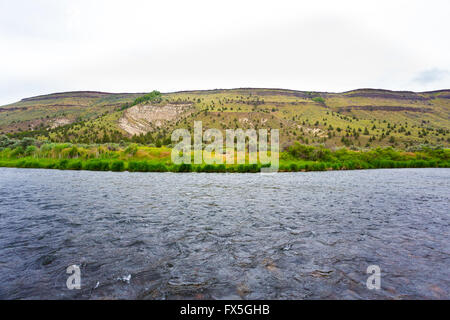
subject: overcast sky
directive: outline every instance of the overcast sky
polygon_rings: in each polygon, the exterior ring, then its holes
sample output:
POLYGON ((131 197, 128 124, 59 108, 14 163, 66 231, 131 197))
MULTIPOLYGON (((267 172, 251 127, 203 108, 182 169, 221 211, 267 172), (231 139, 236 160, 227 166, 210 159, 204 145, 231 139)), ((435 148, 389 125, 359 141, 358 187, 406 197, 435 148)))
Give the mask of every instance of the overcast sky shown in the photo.
POLYGON ((279 1, 213 1, 165 1, 25 0, 0 0, 0 104, 10 103, 29 96, 63 91, 88 90, 115 92, 147 92, 155 89, 165 92, 181 90, 247 87, 266 87, 324 91, 341 91, 366 87, 420 91, 450 88, 450 0, 410 1, 279 1))

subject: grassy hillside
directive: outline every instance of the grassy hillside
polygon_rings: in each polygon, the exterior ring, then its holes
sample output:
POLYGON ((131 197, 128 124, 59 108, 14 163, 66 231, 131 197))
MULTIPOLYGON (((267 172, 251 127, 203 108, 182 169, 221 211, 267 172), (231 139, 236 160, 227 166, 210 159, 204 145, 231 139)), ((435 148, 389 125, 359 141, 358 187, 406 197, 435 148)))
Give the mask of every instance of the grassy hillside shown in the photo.
POLYGON ((0 132, 7 133, 13 133, 39 130, 43 128, 49 130, 55 127, 85 120, 95 119, 101 117, 107 113, 116 109, 126 103, 131 101, 144 94, 114 94, 98 92, 76 92, 58 93, 27 98, 15 103, 0 107, 0 132))
POLYGON ((192 129, 194 120, 203 120, 203 129, 265 128, 280 129, 281 145, 285 148, 297 141, 306 145, 321 145, 332 148, 345 146, 354 149, 370 149, 385 145, 407 150, 422 145, 450 147, 450 90, 418 93, 368 89, 363 89, 340 93, 309 92, 277 89, 244 89, 193 91, 166 93, 156 100, 137 99, 145 94, 114 94, 95 92, 73 92, 47 95, 24 99, 16 103, 0 107, 0 134, 6 134, 11 138, 31 137, 52 142, 93 143, 115 143, 132 141, 148 145, 170 145, 170 134, 174 128, 192 129))

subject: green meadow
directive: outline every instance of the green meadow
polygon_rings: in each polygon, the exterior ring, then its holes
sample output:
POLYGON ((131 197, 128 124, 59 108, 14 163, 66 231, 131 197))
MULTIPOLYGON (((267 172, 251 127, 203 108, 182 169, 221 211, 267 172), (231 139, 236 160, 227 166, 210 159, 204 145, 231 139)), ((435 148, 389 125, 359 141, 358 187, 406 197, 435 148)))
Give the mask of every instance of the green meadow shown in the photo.
MULTIPOLYGON (((246 163, 242 164, 216 163, 205 161, 209 157, 217 158, 226 156, 207 153, 203 152, 203 164, 174 164, 171 160, 171 148, 146 146, 133 143, 125 145, 115 144, 96 144, 44 143, 28 138, 20 140, 10 140, 4 136, 0 138, 0 166, 5 167, 30 168, 40 168, 66 170, 119 171, 140 172, 260 172, 261 167, 268 167, 271 163, 262 163, 252 164, 248 163, 249 154, 245 153, 246 163)), ((391 147, 377 148, 365 151, 355 151, 344 147, 333 150, 320 146, 308 146, 296 142, 279 154, 279 171, 284 172, 343 170, 389 168, 450 168, 450 149, 422 147, 413 152, 397 150, 391 147)))

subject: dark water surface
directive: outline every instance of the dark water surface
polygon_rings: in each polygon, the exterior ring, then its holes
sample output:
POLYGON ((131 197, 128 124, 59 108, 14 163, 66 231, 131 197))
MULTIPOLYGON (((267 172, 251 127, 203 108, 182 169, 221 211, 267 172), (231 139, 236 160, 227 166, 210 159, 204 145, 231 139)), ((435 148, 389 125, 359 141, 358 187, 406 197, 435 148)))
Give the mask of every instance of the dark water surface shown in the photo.
POLYGON ((73 298, 81 299, 128 298, 161 299, 189 298, 242 299, 271 299, 436 298, 450 298, 450 169, 403 169, 294 173, 281 173, 270 176, 256 174, 172 173, 122 173, 0 168, 0 299, 73 298), (81 290, 68 290, 66 268, 73 263, 81 267, 81 290), (381 290, 368 290, 366 269, 369 265, 379 265, 381 269, 381 290), (130 275, 130 282, 118 280, 130 275))

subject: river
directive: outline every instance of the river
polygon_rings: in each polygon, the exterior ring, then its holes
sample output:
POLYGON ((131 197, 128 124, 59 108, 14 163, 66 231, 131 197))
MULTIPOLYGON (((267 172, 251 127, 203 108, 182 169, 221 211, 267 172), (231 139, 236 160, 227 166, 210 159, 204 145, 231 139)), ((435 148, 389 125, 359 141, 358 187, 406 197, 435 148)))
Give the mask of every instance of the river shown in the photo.
POLYGON ((0 168, 0 299, 332 299, 365 299, 450 298, 450 169, 400 169, 283 173, 273 175, 200 173, 128 173, 0 168), (68 290, 66 268, 72 264, 80 267, 81 289, 68 290), (369 276, 366 271, 371 264, 380 267, 381 289, 368 290, 366 283, 369 276))

